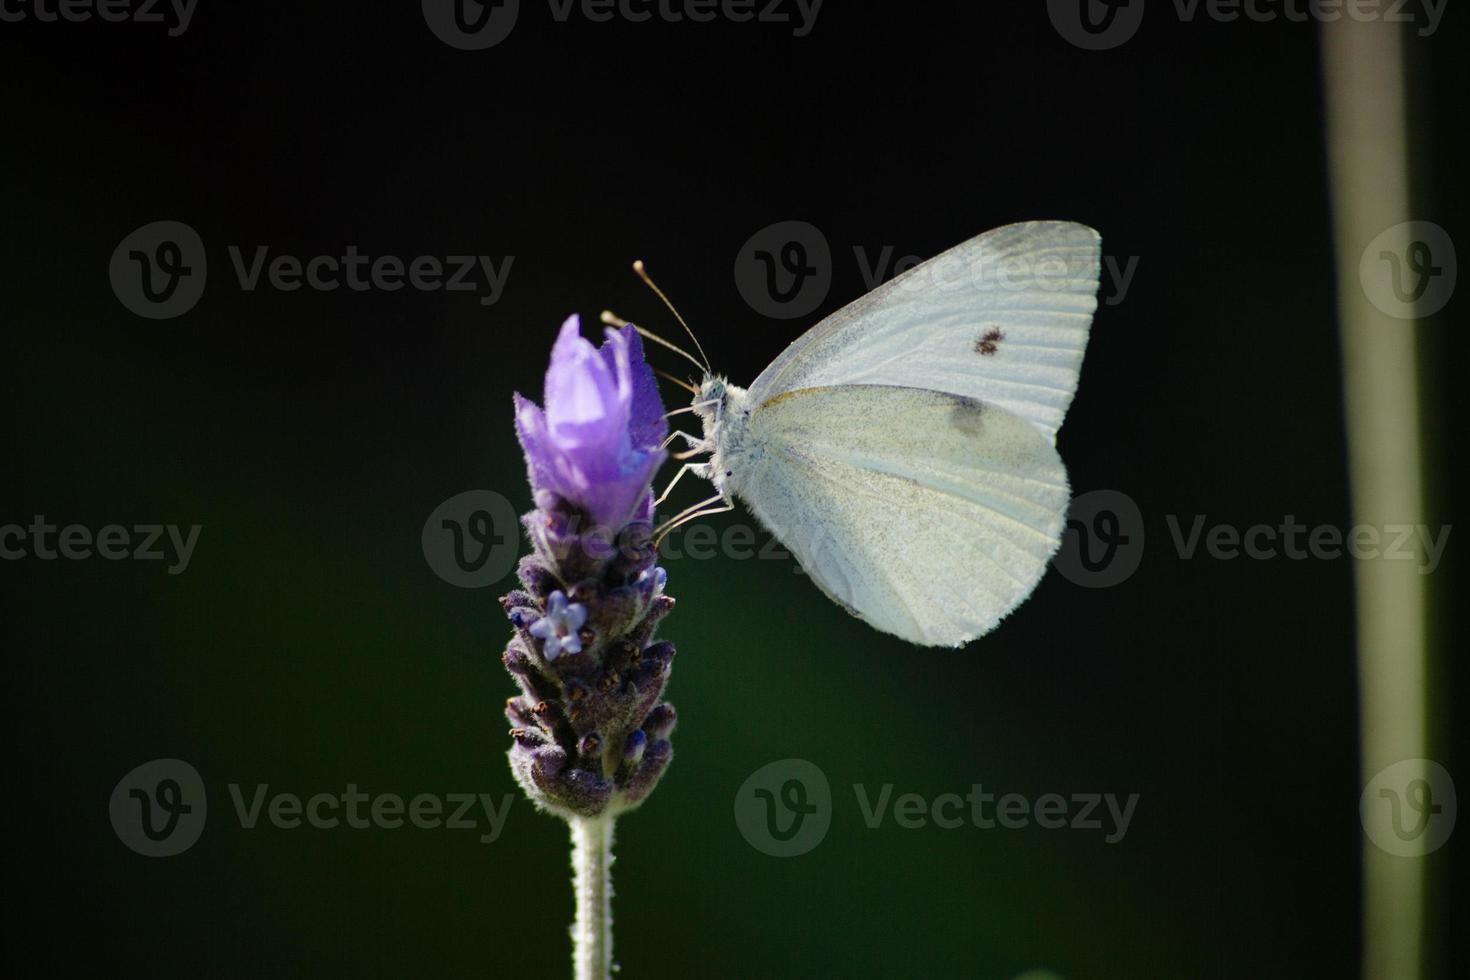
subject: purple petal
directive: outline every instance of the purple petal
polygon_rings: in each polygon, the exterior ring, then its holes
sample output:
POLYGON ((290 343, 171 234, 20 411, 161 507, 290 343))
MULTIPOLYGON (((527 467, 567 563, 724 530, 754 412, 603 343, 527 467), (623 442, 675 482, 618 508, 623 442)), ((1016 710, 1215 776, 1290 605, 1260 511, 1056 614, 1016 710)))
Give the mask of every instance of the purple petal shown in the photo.
POLYGON ((668 433, 668 422, 664 415, 665 410, 660 398, 655 374, 645 359, 641 336, 631 324, 620 329, 627 346, 632 388, 632 399, 629 424, 633 445, 650 449, 661 444, 668 433))
POLYGON ((635 508, 647 496, 652 478, 668 454, 664 450, 648 453, 637 453, 625 459, 624 466, 617 478, 600 483, 592 490, 597 500, 589 506, 599 522, 613 529, 620 529, 633 519, 635 508))
POLYGON ((583 448, 594 449, 602 454, 617 452, 626 436, 631 392, 629 384, 592 344, 580 336, 580 320, 575 315, 565 321, 553 350, 545 386, 546 421, 558 444, 567 449, 583 448))
POLYGON ((564 321, 553 348, 545 383, 544 409, 518 395, 515 400, 517 433, 526 455, 533 490, 552 493, 580 507, 598 523, 616 533, 634 519, 646 519, 650 480, 667 455, 660 447, 668 429, 653 373, 643 358, 643 347, 634 327, 608 331, 600 350, 580 335, 580 320, 575 315, 564 321))
POLYGON ((549 479, 555 453, 550 441, 544 415, 540 407, 515 392, 513 399, 515 410, 515 423, 518 439, 526 456, 530 482, 534 489, 551 489, 549 479))

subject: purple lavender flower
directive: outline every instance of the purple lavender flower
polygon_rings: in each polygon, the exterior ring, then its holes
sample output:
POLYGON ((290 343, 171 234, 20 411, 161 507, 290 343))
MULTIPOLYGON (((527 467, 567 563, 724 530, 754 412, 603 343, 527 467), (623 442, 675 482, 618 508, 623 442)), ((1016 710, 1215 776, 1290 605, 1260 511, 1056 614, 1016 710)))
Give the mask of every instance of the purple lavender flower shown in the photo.
POLYGON ((643 359, 641 339, 632 326, 607 331, 607 341, 600 350, 580 336, 580 319, 574 315, 565 320, 554 347, 545 383, 545 410, 516 394, 516 429, 526 456, 533 490, 549 491, 581 508, 596 522, 616 530, 626 525, 666 455, 660 446, 668 431, 653 372, 643 359))
POLYGON ((613 816, 638 804, 653 787, 671 759, 669 735, 676 720, 672 706, 660 701, 669 676, 674 645, 652 639, 657 623, 673 607, 651 540, 652 476, 667 455, 660 446, 668 430, 655 382, 635 329, 610 330, 600 350, 581 337, 576 316, 563 323, 546 377, 544 409, 516 395, 516 426, 526 457, 537 509, 522 518, 534 550, 519 565, 520 586, 500 600, 516 631, 502 658, 523 692, 507 702, 506 712, 513 725, 510 763, 519 783, 537 805, 572 821, 613 816))
POLYGON ((569 603, 564 592, 556 589, 548 597, 546 614, 529 628, 529 633, 543 642, 543 653, 548 661, 557 659, 561 652, 580 653, 582 648, 578 632, 586 621, 588 615, 586 607, 578 603, 569 603))

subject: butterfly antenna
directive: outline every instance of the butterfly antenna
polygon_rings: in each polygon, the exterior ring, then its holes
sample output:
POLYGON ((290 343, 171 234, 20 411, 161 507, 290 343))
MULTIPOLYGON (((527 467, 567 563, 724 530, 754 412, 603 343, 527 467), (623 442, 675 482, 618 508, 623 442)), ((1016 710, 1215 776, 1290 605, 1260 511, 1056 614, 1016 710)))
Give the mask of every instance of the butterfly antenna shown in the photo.
POLYGON ((702 408, 706 406, 719 403, 717 399, 711 399, 694 403, 690 405, 674 409, 663 414, 665 418, 680 414, 697 412, 702 408))
POLYGON ((692 330, 687 323, 660 288, 653 282, 647 273, 643 262, 640 258, 633 263, 633 270, 646 285, 655 293, 685 330, 693 342, 703 362, 703 367, 706 374, 710 373, 710 367, 708 359, 700 343, 692 330))
POLYGON ((660 345, 684 357, 703 372, 709 374, 708 368, 686 351, 652 332, 623 319, 610 311, 604 310, 600 316, 601 322, 619 329, 626 326, 632 325, 639 335, 660 345))
POLYGON ((673 375, 660 369, 653 368, 654 372, 669 381, 697 396, 699 392, 697 388, 673 375))

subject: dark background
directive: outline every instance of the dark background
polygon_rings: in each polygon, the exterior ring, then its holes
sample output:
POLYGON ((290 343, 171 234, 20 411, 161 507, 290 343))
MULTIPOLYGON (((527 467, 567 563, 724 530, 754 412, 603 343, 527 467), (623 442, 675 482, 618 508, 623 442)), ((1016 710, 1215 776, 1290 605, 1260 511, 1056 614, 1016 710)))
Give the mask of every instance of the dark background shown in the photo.
MULTIPOLYGON (((844 615, 784 561, 669 561, 676 760, 657 793, 619 826, 615 948, 627 976, 967 976, 1005 978, 1042 967, 1064 978, 1353 976, 1360 956, 1358 776, 1350 562, 1179 559, 1165 520, 1349 525, 1317 38, 1313 25, 1184 22, 1160 5, 1121 49, 1086 53, 1061 39, 1040 4, 826 5, 806 38, 779 24, 562 23, 528 0, 508 40, 486 51, 457 51, 431 34, 417 4, 292 6, 201 2, 182 37, 151 24, 0 23, 4 126, 4 414, 11 420, 1 522, 203 524, 188 573, 170 577, 158 561, 3 562, 10 738, 7 894, 11 954, 29 975, 566 975, 571 904, 565 828, 517 797, 499 841, 483 846, 470 831, 240 828, 225 787, 269 783, 273 792, 512 793, 501 704, 514 688, 497 659, 508 630, 491 589, 459 590, 435 577, 419 546, 424 519, 444 498, 480 486, 530 505, 509 411, 512 390, 538 397, 551 338, 564 315, 611 307, 672 337, 677 328, 626 268, 641 255, 699 333, 718 369, 745 384, 802 329, 866 289, 852 247, 928 256, 991 226, 1031 218, 1072 218, 1100 229, 1106 255, 1140 260, 1123 302, 1099 308, 1078 395, 1058 441, 1076 492, 1113 487, 1138 502, 1148 543, 1139 571, 1116 588, 1083 589, 1054 572, 997 631, 961 652, 913 649, 844 615), (295 254, 515 255, 501 302, 486 308, 465 293, 240 290, 226 257, 229 244, 295 254), (866 828, 851 787, 962 794, 976 781, 997 792, 1141 794, 1129 835, 1112 845, 1094 831, 866 828), (161 756, 191 761, 209 788, 210 820, 199 843, 179 857, 149 860, 122 846, 107 820, 107 797, 127 770, 161 756), (791 756, 815 761, 834 786, 832 831, 811 854, 781 861, 748 846, 731 817, 735 791, 757 767, 791 756), (111 251, 133 228, 164 218, 189 223, 208 246, 209 287, 185 316, 153 322, 125 310, 108 285, 111 251), (814 317, 782 322, 747 307, 731 272, 737 250, 760 227, 790 218, 820 227, 835 253, 832 289, 814 317)), ((1435 133, 1462 125, 1446 61, 1456 10, 1435 38, 1411 44, 1424 215, 1456 232, 1467 160, 1435 133)), ((1463 397, 1440 382, 1427 395, 1429 420, 1453 419, 1463 397)), ((1439 452, 1454 454, 1457 428, 1432 420, 1439 452)), ((1433 585, 1448 597, 1455 539, 1433 585)))

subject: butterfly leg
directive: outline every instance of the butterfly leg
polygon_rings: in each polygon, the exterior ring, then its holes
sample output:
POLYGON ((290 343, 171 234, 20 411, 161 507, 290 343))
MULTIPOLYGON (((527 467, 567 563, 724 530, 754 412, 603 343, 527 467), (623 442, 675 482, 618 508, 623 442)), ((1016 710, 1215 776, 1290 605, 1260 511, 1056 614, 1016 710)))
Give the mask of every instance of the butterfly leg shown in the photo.
POLYGON ((700 517, 726 512, 734 509, 734 503, 725 499, 723 495, 718 494, 691 506, 664 523, 655 532, 654 546, 656 550, 666 535, 679 526, 700 517))
POLYGON ((681 437, 685 439, 688 445, 692 447, 700 447, 705 445, 705 441, 698 437, 690 433, 680 430, 673 430, 660 446, 660 448, 667 449, 676 439, 681 437))
POLYGON ((698 463, 686 463, 681 467, 665 489, 654 501, 655 508, 665 500, 685 473, 693 471, 695 475, 705 479, 709 479, 708 463, 702 462, 698 463))

